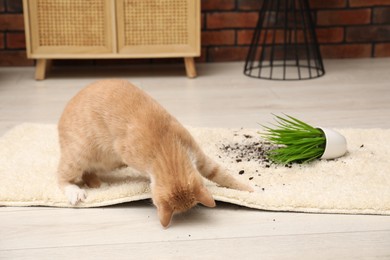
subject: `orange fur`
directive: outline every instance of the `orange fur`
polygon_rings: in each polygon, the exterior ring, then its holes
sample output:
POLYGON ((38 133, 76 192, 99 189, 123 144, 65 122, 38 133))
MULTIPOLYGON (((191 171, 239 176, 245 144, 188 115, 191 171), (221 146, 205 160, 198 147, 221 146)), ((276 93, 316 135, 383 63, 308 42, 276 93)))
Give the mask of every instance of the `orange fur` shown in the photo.
POLYGON ((162 226, 168 226, 174 213, 186 211, 198 203, 214 208, 215 203, 210 193, 203 183, 201 175, 223 186, 243 190, 252 191, 251 187, 236 180, 217 164, 204 154, 186 129, 162 107, 146 93, 124 80, 103 80, 91 84, 79 92, 67 105, 60 119, 58 126, 61 155, 58 171, 58 184, 68 197, 70 203, 75 204, 85 199, 87 193, 75 184, 85 182, 90 188, 96 188, 100 186, 98 175, 108 173, 114 169, 127 165, 150 177, 153 202, 157 208, 162 226))

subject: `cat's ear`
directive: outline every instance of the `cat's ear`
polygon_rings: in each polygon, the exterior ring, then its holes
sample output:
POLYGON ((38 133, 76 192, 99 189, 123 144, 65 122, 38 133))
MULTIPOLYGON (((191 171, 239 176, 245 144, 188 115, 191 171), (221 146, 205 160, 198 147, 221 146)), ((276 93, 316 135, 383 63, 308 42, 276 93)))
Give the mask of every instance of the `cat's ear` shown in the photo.
POLYGON ((170 222, 174 211, 173 210, 167 203, 160 203, 160 205, 157 205, 160 222, 163 227, 167 227, 168 226, 170 222))
POLYGON ((197 192, 196 197, 197 202, 200 203, 205 206, 210 207, 215 207, 216 205, 214 200, 210 192, 205 186, 201 187, 199 191, 197 192))

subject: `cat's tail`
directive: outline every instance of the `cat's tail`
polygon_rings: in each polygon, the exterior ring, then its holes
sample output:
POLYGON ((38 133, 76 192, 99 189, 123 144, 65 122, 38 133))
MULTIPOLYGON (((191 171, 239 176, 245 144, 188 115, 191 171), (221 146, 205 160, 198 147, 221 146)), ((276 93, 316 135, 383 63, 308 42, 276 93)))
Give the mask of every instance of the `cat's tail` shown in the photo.
POLYGON ((249 185, 240 181, 231 175, 227 170, 222 167, 217 163, 207 156, 203 154, 200 159, 196 161, 196 165, 199 172, 206 178, 224 187, 230 188, 243 191, 254 192, 253 188, 249 185))

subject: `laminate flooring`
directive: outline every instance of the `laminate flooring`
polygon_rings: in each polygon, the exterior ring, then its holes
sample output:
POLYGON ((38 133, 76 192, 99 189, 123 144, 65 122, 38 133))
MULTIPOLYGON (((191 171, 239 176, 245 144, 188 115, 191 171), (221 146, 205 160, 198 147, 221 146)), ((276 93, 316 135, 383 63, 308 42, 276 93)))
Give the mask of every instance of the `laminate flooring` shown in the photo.
MULTIPOLYGON (((216 208, 211 209, 199 206, 187 213, 175 216, 169 228, 165 230, 160 226, 155 209, 149 200, 100 208, 86 209, 70 209, 39 207, 0 207, 0 259, 373 259, 390 259, 390 216, 314 214, 260 211, 218 202, 216 208)), ((197 64, 199 77, 192 79, 185 78, 184 65, 165 65, 161 64, 121 67, 75 68, 67 67, 54 68, 45 81, 34 81, 34 68, 0 68, 0 135, 22 122, 56 123, 67 101, 84 86, 93 81, 105 78, 125 78, 146 91, 156 99, 184 124, 201 127, 236 127, 260 128, 259 124, 266 124, 273 121, 273 114, 287 113, 317 126, 337 128, 390 128, 390 59, 385 59, 325 60, 326 75, 317 79, 290 82, 255 79, 243 76, 243 62, 197 64)))

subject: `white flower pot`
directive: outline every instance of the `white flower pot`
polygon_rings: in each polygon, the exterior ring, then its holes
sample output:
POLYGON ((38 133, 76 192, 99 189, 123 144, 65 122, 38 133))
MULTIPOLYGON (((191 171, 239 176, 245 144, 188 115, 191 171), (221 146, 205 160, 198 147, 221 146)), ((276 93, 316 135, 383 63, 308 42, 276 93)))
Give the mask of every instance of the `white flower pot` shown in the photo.
POLYGON ((331 129, 319 127, 319 129, 323 131, 325 135, 326 140, 326 144, 324 154, 319 158, 324 159, 334 159, 342 156, 346 153, 347 149, 347 143, 345 137, 336 131, 335 131, 331 129))

